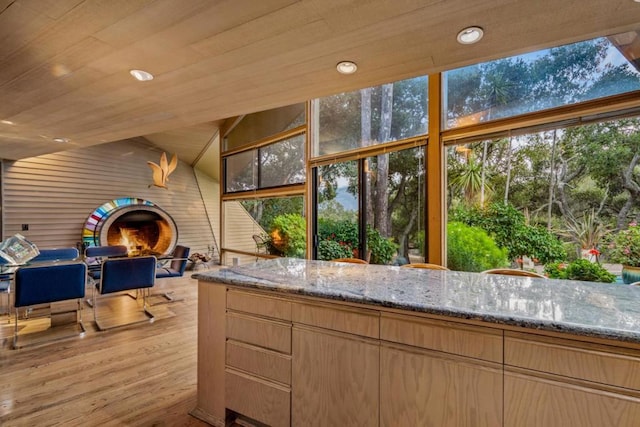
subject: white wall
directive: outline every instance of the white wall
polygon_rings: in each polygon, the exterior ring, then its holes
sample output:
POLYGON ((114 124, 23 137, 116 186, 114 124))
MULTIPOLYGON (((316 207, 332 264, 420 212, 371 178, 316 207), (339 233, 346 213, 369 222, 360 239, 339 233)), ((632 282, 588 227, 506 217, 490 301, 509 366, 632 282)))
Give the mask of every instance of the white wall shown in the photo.
POLYGON ((192 167, 182 162, 168 179, 168 190, 152 186, 151 171, 146 162, 150 160, 159 163, 160 151, 143 141, 127 140, 15 161, 4 161, 3 182, 3 238, 20 232, 42 248, 74 246, 81 241, 81 233, 88 216, 98 207, 104 203, 120 197, 137 197, 149 200, 170 214, 177 224, 179 232, 178 243, 191 247, 191 252, 206 252, 213 239, 212 226, 192 167), (29 224, 29 231, 21 231, 21 224, 29 224))
POLYGON ((197 169, 194 169, 195 176, 200 190, 206 212, 209 219, 211 228, 215 237, 217 250, 215 255, 219 261, 220 257, 220 219, 220 183, 210 176, 197 169))

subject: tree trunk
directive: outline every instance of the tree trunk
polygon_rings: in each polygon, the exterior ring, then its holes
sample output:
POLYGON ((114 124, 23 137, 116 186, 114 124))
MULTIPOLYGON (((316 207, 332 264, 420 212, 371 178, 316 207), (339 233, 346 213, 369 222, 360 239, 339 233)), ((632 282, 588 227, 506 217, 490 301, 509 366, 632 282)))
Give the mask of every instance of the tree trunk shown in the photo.
MULTIPOLYGON (((375 215, 374 228, 378 230, 383 236, 388 237, 391 235, 389 216, 387 213, 388 209, 388 186, 389 164, 389 154, 377 155, 377 175, 375 193, 375 215)), ((379 135, 378 141, 388 141, 390 138, 392 118, 393 90, 393 84, 386 84, 382 86, 381 107, 381 119, 379 135)))
POLYGON ((557 134, 556 130, 553 131, 552 148, 551 159, 550 172, 550 176, 549 193, 547 213, 547 230, 550 231, 551 229, 552 217, 551 219, 554 194, 554 188, 555 184, 554 180, 555 176, 555 158, 556 148, 557 134))
POLYGON ((561 157, 559 158, 560 166, 560 171, 557 177, 557 193, 556 204, 558 205, 563 217, 569 218, 573 218, 569 203, 568 197, 565 191, 565 189, 572 181, 580 176, 584 170, 584 166, 582 166, 577 170, 570 174, 568 170, 568 165, 571 159, 566 160, 561 157))
POLYGON ((640 185, 633 180, 633 173, 635 168, 640 160, 640 154, 635 153, 629 165, 623 175, 623 186, 629 193, 629 197, 618 214, 617 219, 617 226, 619 230, 625 229, 628 225, 628 221, 627 217, 631 211, 632 208, 640 197, 640 185))
POLYGON ((509 136, 507 156, 507 173, 505 187, 504 200, 504 204, 506 205, 508 203, 509 191, 511 176, 512 151, 512 140, 511 136, 509 136))
POLYGON ((484 208, 485 202, 485 192, 486 162, 488 147, 488 141, 483 141, 483 151, 481 167, 481 183, 480 206, 484 208))
POLYGON ((406 227, 402 231, 398 237, 399 248, 398 251, 398 255, 405 258, 409 261, 409 256, 408 252, 409 248, 409 235, 414 226, 415 222, 417 218, 417 210, 412 210, 410 216, 409 221, 406 227))
MULTIPOLYGON (((371 96, 372 88, 365 88, 360 90, 361 96, 361 146, 364 147, 371 145, 371 114, 372 110, 371 103, 371 96)), ((367 210, 364 214, 367 222, 369 224, 373 223, 374 219, 374 207, 371 195, 367 199, 367 210)), ((371 174, 368 172, 365 174, 366 184, 365 186, 368 190, 372 188, 371 182, 372 184, 371 174)), ((370 165, 365 162, 365 171, 369 170, 370 165)))

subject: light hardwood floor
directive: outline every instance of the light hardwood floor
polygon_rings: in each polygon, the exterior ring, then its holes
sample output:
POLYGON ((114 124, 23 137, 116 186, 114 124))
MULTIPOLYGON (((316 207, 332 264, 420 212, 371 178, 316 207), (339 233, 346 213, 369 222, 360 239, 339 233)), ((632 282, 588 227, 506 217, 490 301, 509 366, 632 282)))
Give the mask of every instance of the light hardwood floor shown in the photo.
MULTIPOLYGON (((187 414, 196 406, 196 346, 197 282, 187 274, 184 278, 163 279, 157 281, 155 291, 166 289, 174 290, 177 297, 183 297, 184 301, 152 307, 158 318, 155 322, 100 332, 96 330, 90 307, 85 306, 84 321, 87 331, 84 337, 25 347, 17 350, 10 349, 13 327, 7 324, 7 316, 0 317, 0 425, 4 427, 19 426, 200 426, 207 425, 187 414)), ((32 319, 33 324, 42 320, 32 319)), ((21 327, 28 325, 21 321, 21 327)))

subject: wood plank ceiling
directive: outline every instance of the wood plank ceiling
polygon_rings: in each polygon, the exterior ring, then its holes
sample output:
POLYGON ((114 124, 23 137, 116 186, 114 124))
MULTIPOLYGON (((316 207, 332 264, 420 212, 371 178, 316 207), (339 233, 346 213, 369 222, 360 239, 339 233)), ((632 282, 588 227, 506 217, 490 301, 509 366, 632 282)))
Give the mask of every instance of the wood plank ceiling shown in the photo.
POLYGON ((197 133, 217 127, 216 120, 418 75, 441 71, 485 60, 569 42, 640 28, 640 4, 630 0, 475 0, 223 0, 0 0, 0 158, 15 159, 146 135, 168 150, 193 160, 211 138, 196 137, 191 143, 180 141, 181 128, 194 126, 197 133), (457 32, 468 25, 479 25, 485 29, 485 38, 474 46, 461 46, 454 40, 457 32), (345 77, 335 72, 335 64, 343 58, 359 63, 357 74, 345 77), (136 82, 128 73, 133 68, 147 70, 156 76, 151 82, 136 82), (69 139, 66 143, 51 142, 56 137, 69 139))

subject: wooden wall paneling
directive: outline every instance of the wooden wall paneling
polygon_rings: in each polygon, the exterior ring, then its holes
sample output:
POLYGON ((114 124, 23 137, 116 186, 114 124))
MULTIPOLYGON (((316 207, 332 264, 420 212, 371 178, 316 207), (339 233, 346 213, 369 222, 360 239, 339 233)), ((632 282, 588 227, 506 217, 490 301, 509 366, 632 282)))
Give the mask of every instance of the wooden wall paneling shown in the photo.
POLYGON ((0 4, 3 12, 0 15, 0 37, 3 41, 1 49, 2 55, 2 59, 8 57, 16 51, 22 48, 38 36, 39 33, 54 23, 54 20, 45 14, 33 10, 28 8, 18 6, 14 7, 9 7, 14 1, 7 1, 0 4))
POLYGON ((366 6, 354 1, 297 1, 293 0, 217 2, 194 0, 184 5, 167 0, 113 1, 46 0, 40 1, 17 0, 1 3, 0 34, 4 43, 0 49, 0 86, 9 88, 11 102, 0 105, 0 117, 21 124, 21 128, 3 132, 8 144, 2 146, 2 157, 22 158, 60 149, 50 144, 42 145, 40 136, 57 132, 84 146, 159 132, 266 109, 418 75, 423 75, 542 48, 636 29, 640 11, 630 2, 621 2, 615 9, 598 0, 558 2, 547 0, 522 4, 510 1, 465 3, 461 0, 409 0, 397 4, 381 0, 366 2, 366 6), (472 49, 461 48, 456 42, 452 28, 461 28, 480 15, 494 33, 472 49), (361 71, 347 79, 338 77, 333 68, 338 58, 358 59, 361 71), (135 66, 148 69, 157 75, 154 81, 142 85, 132 80, 126 71, 135 66), (62 76, 45 74, 49 65, 63 71, 62 76), (529 16, 525 23, 514 18, 529 16))
POLYGON ((4 204, 5 223, 4 228, 5 235, 21 233, 41 247, 45 248, 76 245, 81 239, 82 229, 89 215, 102 204, 120 197, 138 197, 153 202, 172 216, 178 227, 179 236, 178 243, 189 246, 192 252, 206 252, 213 239, 210 223, 192 168, 181 161, 169 180, 167 189, 151 186, 151 171, 146 162, 150 160, 158 163, 161 153, 149 145, 139 141, 121 141, 91 147, 35 157, 13 162, 5 161, 4 204), (29 230, 24 232, 21 228, 21 224, 29 224, 29 230))

